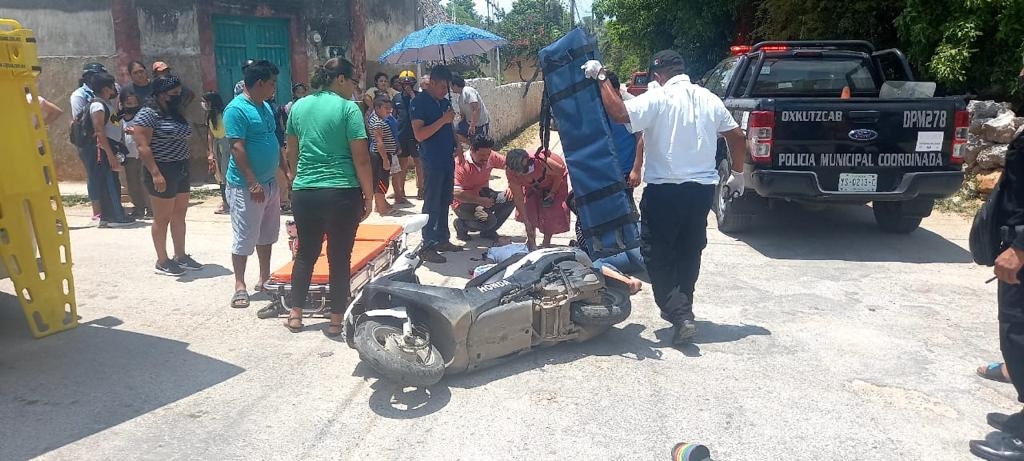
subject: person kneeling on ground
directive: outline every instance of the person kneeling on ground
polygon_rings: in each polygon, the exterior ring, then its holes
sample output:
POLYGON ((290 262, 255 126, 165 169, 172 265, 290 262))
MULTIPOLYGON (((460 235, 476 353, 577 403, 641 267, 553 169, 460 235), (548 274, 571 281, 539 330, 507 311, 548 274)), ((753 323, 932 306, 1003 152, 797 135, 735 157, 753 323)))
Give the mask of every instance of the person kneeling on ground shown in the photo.
POLYGON ((472 138, 469 160, 463 157, 456 165, 455 171, 453 208, 456 216, 453 224, 458 240, 471 241, 470 231, 479 231, 481 237, 494 240, 498 239, 497 229, 504 224, 515 208, 510 191, 499 193, 489 188, 489 181, 492 169, 505 169, 505 159, 493 151, 494 140, 485 133, 479 133, 472 138))

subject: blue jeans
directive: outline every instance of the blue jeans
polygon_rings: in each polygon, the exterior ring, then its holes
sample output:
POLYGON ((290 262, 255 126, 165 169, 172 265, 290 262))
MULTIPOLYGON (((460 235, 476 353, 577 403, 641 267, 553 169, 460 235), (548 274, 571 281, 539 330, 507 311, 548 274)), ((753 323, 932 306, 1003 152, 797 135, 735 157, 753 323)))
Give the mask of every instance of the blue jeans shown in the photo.
POLYGON ((423 162, 424 177, 424 198, 422 212, 428 215, 428 221, 422 232, 424 248, 431 248, 439 244, 450 243, 450 231, 447 220, 449 209, 453 199, 454 187, 454 165, 450 166, 438 163, 423 162))
POLYGON ((112 170, 107 155, 95 145, 91 145, 79 148, 79 155, 87 173, 87 189, 90 200, 100 202, 101 215, 103 220, 109 222, 123 222, 127 220, 121 201, 121 187, 119 175, 112 170))
POLYGON ((594 261, 593 267, 598 270, 606 266, 615 271, 627 275, 642 272, 646 270, 645 264, 639 248, 634 248, 621 253, 594 261))

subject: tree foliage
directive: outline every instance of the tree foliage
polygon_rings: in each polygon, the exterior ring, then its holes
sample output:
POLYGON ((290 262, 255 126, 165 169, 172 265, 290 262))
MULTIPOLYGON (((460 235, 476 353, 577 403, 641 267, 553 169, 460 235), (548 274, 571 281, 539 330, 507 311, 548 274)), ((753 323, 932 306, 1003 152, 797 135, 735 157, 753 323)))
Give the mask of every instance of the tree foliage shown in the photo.
POLYGON ((713 66, 726 55, 737 29, 737 6, 744 0, 723 0, 713 1, 689 0, 596 0, 594 6, 595 14, 606 19, 602 41, 602 53, 609 64, 623 76, 633 71, 646 69, 649 56, 661 49, 672 48, 679 52, 687 62, 688 73, 697 77, 713 66))
POLYGON ((475 4, 473 0, 449 0, 447 7, 448 12, 454 16, 454 22, 460 24, 464 24, 476 27, 480 27, 483 23, 483 18, 475 9, 475 4))
POLYGON ((541 48, 545 47, 560 38, 568 32, 569 15, 561 2, 557 0, 514 0, 510 12, 499 11, 497 15, 498 23, 495 27, 497 33, 508 40, 510 44, 502 48, 502 55, 508 57, 506 68, 527 61, 536 59, 541 48))
POLYGON ((596 0, 593 11, 606 22, 600 27, 602 50, 606 63, 623 74, 646 67, 646 58, 659 49, 672 48, 680 52, 690 65, 689 73, 695 76, 725 57, 730 44, 751 44, 759 40, 860 39, 871 41, 879 49, 897 47, 905 52, 921 79, 935 79, 948 93, 973 92, 989 97, 1005 97, 1010 91, 1024 54, 1024 0, 801 0, 596 0))
POLYGON ((1024 0, 906 0, 903 12, 896 21, 902 45, 911 60, 925 77, 932 78, 952 91, 970 91, 987 97, 1004 96, 1010 92, 1024 54, 1024 0))
POLYGON ((894 20, 903 8, 904 0, 848 0, 840 3, 833 0, 762 0, 756 7, 756 26, 754 35, 760 38, 770 40, 855 39, 867 40, 880 49, 895 47, 898 43, 896 27, 894 20))

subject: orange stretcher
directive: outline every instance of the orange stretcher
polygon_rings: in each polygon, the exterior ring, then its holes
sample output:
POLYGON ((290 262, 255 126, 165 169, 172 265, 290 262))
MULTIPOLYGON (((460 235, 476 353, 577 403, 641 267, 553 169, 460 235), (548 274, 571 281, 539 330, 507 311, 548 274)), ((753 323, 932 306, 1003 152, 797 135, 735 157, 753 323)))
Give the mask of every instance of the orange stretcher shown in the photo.
MULTIPOLYGON (((379 274, 388 268, 401 253, 405 244, 402 226, 387 224, 360 224, 357 230, 350 263, 350 292, 355 294, 379 274)), ((289 245, 292 251, 293 259, 272 273, 270 279, 264 286, 266 292, 274 298, 274 302, 269 306, 259 311, 258 316, 262 318, 276 317, 287 313, 290 308, 287 304, 288 296, 291 290, 292 271, 297 244, 293 223, 286 223, 289 236, 289 245)), ((330 275, 327 251, 328 244, 325 238, 322 244, 320 255, 314 267, 304 315, 327 315, 329 310, 330 292, 329 280, 330 275)))

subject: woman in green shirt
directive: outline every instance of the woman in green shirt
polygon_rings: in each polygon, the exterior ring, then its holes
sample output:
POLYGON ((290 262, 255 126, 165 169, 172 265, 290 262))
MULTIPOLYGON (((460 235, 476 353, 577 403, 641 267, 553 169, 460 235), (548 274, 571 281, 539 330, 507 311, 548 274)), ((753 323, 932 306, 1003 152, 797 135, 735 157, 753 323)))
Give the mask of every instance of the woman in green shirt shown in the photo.
POLYGON ((358 84, 353 78, 354 66, 343 58, 332 58, 315 69, 310 81, 312 87, 318 91, 295 102, 290 112, 287 124, 287 155, 290 163, 297 155, 297 170, 292 186, 292 207, 299 241, 292 273, 291 311, 285 326, 294 333, 302 330, 302 310, 305 305, 313 268, 320 254, 323 236, 327 234, 330 277, 331 307, 330 322, 327 332, 328 336, 338 336, 342 330, 344 311, 350 299, 350 263, 357 227, 373 209, 373 183, 367 136, 362 113, 356 103, 347 98, 358 84))

